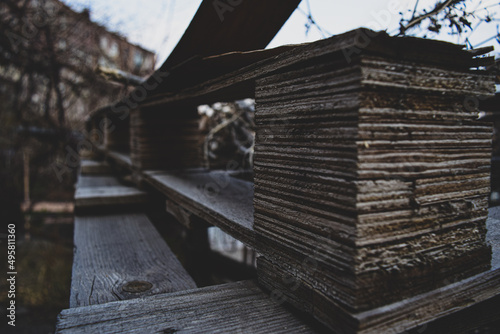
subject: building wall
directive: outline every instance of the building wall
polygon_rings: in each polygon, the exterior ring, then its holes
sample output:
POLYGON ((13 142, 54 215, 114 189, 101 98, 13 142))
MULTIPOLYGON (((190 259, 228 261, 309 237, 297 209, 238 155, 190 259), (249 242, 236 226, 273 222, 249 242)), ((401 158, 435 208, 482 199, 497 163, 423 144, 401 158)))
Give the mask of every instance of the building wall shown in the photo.
MULTIPOLYGON (((95 73, 98 66, 117 69, 142 77, 146 77, 154 72, 155 54, 129 42, 124 38, 91 21, 88 12, 76 13, 58 0, 28 0, 28 5, 17 19, 16 11, 6 3, 0 4, 0 17, 5 24, 11 23, 12 36, 19 36, 19 42, 4 62, 0 61, 0 84, 5 87, 4 99, 14 96, 19 102, 13 104, 13 111, 22 122, 37 122, 37 116, 44 118, 47 109, 53 121, 57 123, 59 111, 63 106, 66 125, 74 129, 82 128, 85 117, 92 111, 118 99, 130 90, 122 85, 105 81, 95 73)), ((13 4, 22 5, 23 1, 5 0, 13 4)))

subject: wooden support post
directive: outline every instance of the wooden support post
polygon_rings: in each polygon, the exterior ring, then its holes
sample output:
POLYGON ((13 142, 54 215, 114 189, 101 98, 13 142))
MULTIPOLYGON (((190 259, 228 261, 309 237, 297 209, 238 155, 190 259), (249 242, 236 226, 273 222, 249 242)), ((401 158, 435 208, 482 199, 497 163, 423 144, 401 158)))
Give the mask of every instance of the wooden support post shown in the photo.
POLYGON ((205 286, 213 284, 211 275, 213 270, 211 262, 211 252, 209 244, 207 228, 186 229, 186 227, 184 237, 183 248, 185 256, 185 267, 196 282, 198 286, 205 286))
POLYGON ((127 115, 123 115, 113 114, 112 112, 108 112, 105 119, 104 144, 106 149, 111 151, 126 152, 130 152, 130 117, 127 115))
POLYGON ((202 151, 202 147, 203 137, 199 129, 199 116, 194 108, 184 112, 170 113, 166 110, 139 109, 135 110, 131 113, 131 157, 133 166, 139 170, 154 169, 165 169, 170 170, 174 169, 196 168, 204 165, 202 151))
POLYGON ((436 289, 487 270, 490 266, 490 248, 485 242, 491 146, 491 125, 475 121, 478 111, 466 101, 495 92, 492 78, 478 71, 468 71, 470 64, 452 52, 453 47, 422 41, 383 40, 364 41, 355 33, 343 37, 344 49, 334 39, 324 46, 339 50, 306 66, 256 80, 256 116, 257 132, 255 160, 254 228, 257 238, 259 281, 277 297, 309 312, 336 331, 344 333, 372 333, 355 315, 436 289))

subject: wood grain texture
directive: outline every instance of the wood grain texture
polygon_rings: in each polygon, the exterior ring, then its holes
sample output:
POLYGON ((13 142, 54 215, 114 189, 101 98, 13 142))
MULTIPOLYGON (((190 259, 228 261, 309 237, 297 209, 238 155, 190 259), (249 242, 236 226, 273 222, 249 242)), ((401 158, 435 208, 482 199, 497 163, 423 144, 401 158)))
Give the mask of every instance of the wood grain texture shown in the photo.
POLYGON ((153 296, 139 299, 116 302, 88 307, 75 308, 62 311, 58 318, 56 333, 287 333, 316 333, 317 331, 297 318, 279 304, 274 301, 251 281, 239 282, 180 292, 153 296))
MULTIPOLYGON (((423 333, 438 333, 447 332, 449 328, 456 328, 452 333, 462 333, 461 329, 454 326, 456 319, 455 314, 460 315, 462 321, 472 328, 482 325, 476 321, 476 314, 490 312, 491 308, 500 309, 498 302, 500 281, 500 216, 500 206, 489 209, 489 216, 486 223, 488 231, 487 240, 492 246, 492 254, 491 269, 487 271, 469 278, 455 282, 450 280, 444 287, 397 302, 367 311, 358 313, 350 312, 339 307, 330 307, 329 311, 337 313, 335 329, 340 332, 353 332, 361 334, 396 333, 410 332, 423 333)), ((273 271, 268 269, 267 273, 277 273, 277 276, 262 277, 258 278, 266 281, 266 286, 275 286, 274 292, 280 291, 279 282, 285 279, 289 286, 293 286, 297 296, 291 303, 302 309, 309 307, 313 308, 319 305, 314 304, 315 296, 309 297, 310 293, 305 286, 300 283, 279 266, 275 266, 273 271)), ((500 313, 496 313, 488 316, 487 322, 500 322, 500 313)), ((258 261, 258 265, 263 266, 273 265, 261 257, 258 261)), ((300 264, 311 266, 312 262, 300 264)), ((321 314, 325 317, 329 317, 329 314, 321 314)))
POLYGON ((185 210, 220 228, 225 232, 249 246, 254 248, 253 215, 253 207, 252 203, 253 191, 252 183, 231 177, 230 173, 217 171, 211 172, 201 170, 197 171, 174 172, 152 171, 144 171, 145 181, 166 195, 169 201, 173 202, 185 210))
POLYGON ((492 269, 496 269, 500 268, 500 206, 489 208, 489 213, 487 223, 487 230, 486 240, 490 245, 492 249, 492 256, 491 265, 492 269))
MULTIPOLYGON (((390 38, 386 34, 360 29, 330 39, 290 49, 231 72, 222 70, 176 90, 174 77, 164 80, 164 89, 147 96, 132 122, 132 159, 138 169, 194 166, 197 156, 195 126, 177 115, 199 104, 256 96, 257 103, 257 137, 255 151, 255 221, 241 217, 254 216, 241 191, 216 191, 217 199, 210 198, 207 185, 221 186, 201 173, 145 172, 147 181, 166 195, 180 218, 186 220, 186 213, 202 217, 255 248, 264 256, 259 263, 259 279, 262 284, 334 328, 347 332, 380 330, 382 317, 399 331, 407 328, 400 324, 419 323, 469 304, 467 289, 488 299, 497 283, 497 272, 489 270, 480 278, 474 275, 489 269, 491 251, 486 243, 487 194, 489 190, 491 127, 474 120, 477 112, 464 103, 468 96, 487 96, 494 93, 493 79, 482 72, 469 69, 492 59, 476 59, 458 45, 412 38, 390 38), (383 308, 437 291, 441 286, 448 301, 440 300, 441 292, 415 304, 423 309, 414 317, 402 307, 397 307, 393 314, 383 312, 383 308), (448 285, 476 277, 453 300, 448 285), (371 311, 381 311, 371 319, 371 311), (176 147, 176 138, 180 138, 179 151, 176 147)), ((212 61, 204 58, 189 62, 175 74, 177 78, 192 65, 212 61)))
POLYGON ((82 188, 77 188, 74 195, 75 201, 75 209, 85 209, 115 205, 123 205, 147 203, 149 199, 148 194, 145 192, 133 187, 121 186, 90 187, 82 188))
POLYGON ((75 247, 71 288, 70 307, 76 307, 107 303, 112 301, 135 298, 152 295, 195 288, 195 283, 187 273, 148 219, 144 214, 130 214, 126 215, 112 215, 75 217, 75 226, 74 239, 75 247), (124 291, 122 286, 131 281, 144 281, 153 284, 151 289, 143 293, 133 293, 124 291))
MULTIPOLYGON (((282 73, 292 68, 304 67, 308 64, 319 64, 323 58, 338 59, 343 58, 345 63, 355 63, 360 53, 374 54, 401 61, 426 62, 441 68, 461 71, 465 68, 475 67, 477 60, 459 46, 443 42, 410 38, 392 38, 383 33, 378 33, 365 29, 358 29, 331 38, 297 47, 273 57, 250 64, 241 69, 228 73, 221 71, 221 75, 202 83, 184 89, 180 92, 167 90, 149 96, 143 101, 142 106, 165 105, 182 102, 192 105, 245 98, 254 96, 255 88, 254 81, 274 73, 282 73)), ((475 95, 482 90, 476 88, 484 84, 479 82, 467 94, 475 95)), ((492 89, 489 93, 493 93, 492 89)))
MULTIPOLYGON (((488 270, 490 265, 490 248, 486 242, 486 230, 491 152, 491 124, 474 121, 478 111, 464 105, 467 95, 485 96, 492 93, 493 81, 484 71, 470 71, 467 61, 456 59, 462 53, 450 45, 428 44, 437 47, 416 52, 415 45, 425 46, 425 41, 392 39, 383 41, 381 35, 370 36, 365 47, 353 47, 357 42, 348 34, 337 37, 311 51, 330 56, 289 68, 256 79, 256 140, 254 162, 254 194, 256 249, 262 256, 257 267, 260 283, 272 290, 278 290, 294 305, 313 314, 334 329, 341 328, 347 332, 360 331, 352 314, 374 309, 425 293, 488 270), (449 54, 437 53, 447 48, 449 54), (336 315, 343 312, 346 317, 336 315)), ((298 48, 276 57, 281 60, 296 52, 298 48)))
POLYGON ((77 182, 75 186, 78 189, 82 188, 103 187, 109 187, 120 186, 122 185, 117 178, 113 176, 91 175, 79 175, 77 182))

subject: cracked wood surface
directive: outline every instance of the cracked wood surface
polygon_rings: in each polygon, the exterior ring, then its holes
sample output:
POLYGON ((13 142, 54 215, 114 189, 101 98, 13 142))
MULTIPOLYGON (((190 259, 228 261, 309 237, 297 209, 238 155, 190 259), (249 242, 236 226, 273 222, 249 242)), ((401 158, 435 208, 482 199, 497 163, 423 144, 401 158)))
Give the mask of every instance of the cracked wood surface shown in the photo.
POLYGON ((58 318, 57 333, 234 333, 317 333, 322 330, 312 327, 265 293, 251 280, 168 294, 157 295, 144 298, 71 309, 62 311, 58 318))
POLYGON ((75 217, 75 224, 74 241, 75 245, 70 302, 70 308, 103 303, 195 288, 195 283, 182 266, 146 216, 142 214, 129 214, 127 215, 112 215, 75 217), (152 287, 143 292, 130 292, 131 288, 123 287, 129 282, 138 282, 149 287, 146 283, 150 283, 152 287))

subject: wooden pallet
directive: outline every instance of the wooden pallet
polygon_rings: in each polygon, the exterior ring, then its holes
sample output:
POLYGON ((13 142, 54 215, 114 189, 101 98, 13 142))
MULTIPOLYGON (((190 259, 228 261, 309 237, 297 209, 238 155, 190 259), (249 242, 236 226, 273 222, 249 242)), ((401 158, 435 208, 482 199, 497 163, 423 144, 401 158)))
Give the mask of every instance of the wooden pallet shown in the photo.
MULTIPOLYGON (((477 110, 465 103, 470 96, 481 98, 494 93, 493 79, 480 70, 470 70, 491 62, 452 44, 413 38, 394 38, 364 29, 357 30, 312 44, 281 49, 193 58, 171 69, 167 78, 132 111, 130 160, 135 173, 166 196, 174 213, 189 225, 193 214, 221 228, 259 251, 259 283, 292 305, 308 312, 335 331, 350 333, 398 332, 430 322, 495 298, 500 272, 491 266, 486 224, 491 127, 474 120, 477 110), (254 188, 231 181, 220 193, 219 199, 206 199, 202 191, 213 183, 208 172, 174 170, 201 167, 198 150, 177 152, 174 146, 189 148, 194 145, 192 124, 195 106, 202 104, 255 96, 257 131, 254 188), (154 122, 156 118, 163 124, 180 124, 181 135, 162 134, 154 122), (197 78, 182 81, 193 69, 199 70, 197 78), (171 145, 166 156, 160 156, 164 145, 171 145), (466 303, 471 296, 467 291, 474 293, 474 302, 466 303)), ((120 101, 113 108, 123 108, 126 101, 120 101)))

